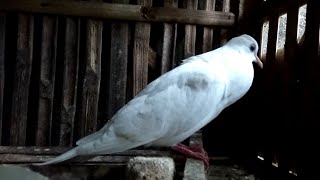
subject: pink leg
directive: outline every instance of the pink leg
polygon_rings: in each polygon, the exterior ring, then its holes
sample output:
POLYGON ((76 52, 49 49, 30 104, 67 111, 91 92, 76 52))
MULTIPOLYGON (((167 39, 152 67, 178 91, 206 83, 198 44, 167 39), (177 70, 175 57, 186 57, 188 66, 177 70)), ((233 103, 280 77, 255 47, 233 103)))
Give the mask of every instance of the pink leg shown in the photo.
POLYGON ((203 161, 205 166, 208 167, 209 165, 209 158, 207 152, 202 148, 197 146, 193 146, 189 147, 184 145, 180 143, 172 147, 172 149, 181 153, 191 158, 198 159, 203 161))

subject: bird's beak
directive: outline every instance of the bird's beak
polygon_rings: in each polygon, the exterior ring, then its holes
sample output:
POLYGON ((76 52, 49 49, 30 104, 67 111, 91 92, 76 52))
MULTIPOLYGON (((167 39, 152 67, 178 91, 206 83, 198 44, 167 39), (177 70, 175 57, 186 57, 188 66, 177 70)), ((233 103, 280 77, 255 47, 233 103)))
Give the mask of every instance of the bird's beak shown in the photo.
POLYGON ((263 64, 259 57, 258 56, 254 56, 256 57, 255 64, 256 62, 258 66, 262 69, 263 68, 263 64))

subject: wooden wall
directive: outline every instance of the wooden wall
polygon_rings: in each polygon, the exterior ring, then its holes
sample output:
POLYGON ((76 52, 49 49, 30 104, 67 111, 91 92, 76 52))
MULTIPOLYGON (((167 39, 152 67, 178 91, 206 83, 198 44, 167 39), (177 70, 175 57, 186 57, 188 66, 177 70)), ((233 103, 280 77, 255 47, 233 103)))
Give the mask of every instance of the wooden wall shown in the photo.
POLYGON ((150 82, 157 77, 178 65, 184 58, 214 49, 224 43, 235 34, 235 28, 239 5, 237 2, 225 0, 183 0, 179 1, 173 0, 158 1, 144 0, 133 1, 125 0, 114 0, 109 2, 89 1, 47 1, 33 0, 29 1, 15 0, 5 0, 0 2, 0 75, 1 79, 0 88, 0 134, 1 138, 0 161, 7 163, 28 163, 46 160, 47 155, 58 154, 67 149, 59 147, 71 147, 78 139, 95 131, 104 125, 112 115, 150 82))

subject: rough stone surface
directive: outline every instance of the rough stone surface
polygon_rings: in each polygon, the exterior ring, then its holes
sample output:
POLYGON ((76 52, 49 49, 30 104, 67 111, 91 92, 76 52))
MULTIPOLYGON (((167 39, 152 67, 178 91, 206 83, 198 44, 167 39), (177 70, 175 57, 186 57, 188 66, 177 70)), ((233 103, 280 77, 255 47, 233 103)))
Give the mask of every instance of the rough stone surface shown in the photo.
POLYGON ((130 159, 127 165, 127 179, 130 180, 173 180, 174 176, 175 169, 175 165, 173 160, 172 158, 156 157, 137 157, 130 159))

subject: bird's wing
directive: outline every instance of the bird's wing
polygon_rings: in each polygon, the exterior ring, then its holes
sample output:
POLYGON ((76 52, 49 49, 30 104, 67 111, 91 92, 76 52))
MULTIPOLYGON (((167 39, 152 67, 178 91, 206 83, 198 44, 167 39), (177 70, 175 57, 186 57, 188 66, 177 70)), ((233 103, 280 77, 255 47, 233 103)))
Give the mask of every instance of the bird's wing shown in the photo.
MULTIPOLYGON (((193 62, 182 66, 173 70, 162 76, 149 85, 137 96, 117 112, 110 122, 106 124, 105 132, 102 138, 109 139, 105 134, 111 129, 115 136, 122 138, 126 140, 133 145, 142 145, 163 137, 175 135, 194 127, 206 117, 214 111, 220 112, 219 102, 224 101, 225 85, 224 77, 220 76, 217 72, 210 67, 204 62, 193 62)), ((105 144, 97 142, 96 148, 101 145, 101 149, 104 149, 105 144)))

